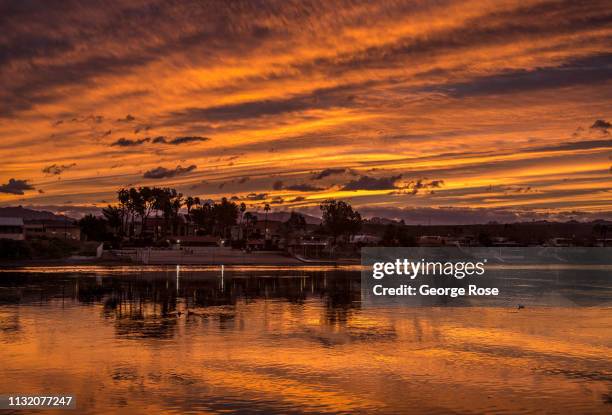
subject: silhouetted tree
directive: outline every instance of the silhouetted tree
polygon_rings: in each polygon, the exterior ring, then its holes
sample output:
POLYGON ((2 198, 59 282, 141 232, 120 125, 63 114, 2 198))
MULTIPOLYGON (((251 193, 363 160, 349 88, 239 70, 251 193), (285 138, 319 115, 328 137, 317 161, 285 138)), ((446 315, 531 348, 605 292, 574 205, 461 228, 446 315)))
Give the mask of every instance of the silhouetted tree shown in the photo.
POLYGON ((198 234, 210 234, 213 232, 214 222, 213 211, 211 204, 206 203, 200 207, 193 208, 191 212, 191 217, 193 221, 196 225, 198 230, 197 231, 198 234))
POLYGON ((135 219, 136 215, 144 216, 144 206, 141 194, 138 189, 131 187, 128 192, 129 196, 128 201, 128 209, 130 213, 130 219, 129 236, 133 237, 135 233, 135 219))
POLYGON ((238 218, 239 209, 236 203, 230 201, 224 197, 219 204, 218 202, 213 206, 212 211, 217 231, 222 237, 226 237, 228 229, 232 226, 236 224, 237 216, 238 218))
POLYGON ((362 221, 361 215, 358 212, 353 210, 352 206, 347 202, 330 199, 321 203, 320 208, 323 213, 323 228, 334 238, 334 244, 336 243, 338 238, 345 236, 349 237, 355 234, 361 229, 362 221))
POLYGON ((252 232, 252 229, 255 229, 258 220, 257 216, 253 214, 250 212, 246 212, 244 216, 245 232, 245 239, 247 239, 248 240, 252 232))
POLYGON ((126 234, 127 223, 129 216, 131 207, 130 206, 130 198, 129 189, 121 188, 118 192, 117 198, 119 202, 119 206, 121 213, 121 234, 124 235, 126 234))
POLYGON ((296 212, 292 211, 289 218, 281 226, 281 230, 285 237, 289 237, 291 235, 297 232, 304 231, 306 230, 306 221, 304 215, 296 212))
POLYGON ((175 189, 167 188, 156 188, 154 192, 155 201, 154 208, 162 213, 164 220, 164 225, 163 234, 167 235, 171 224, 175 224, 175 220, 182 205, 182 194, 177 192, 175 189))
POLYGON ((105 219, 97 217, 91 214, 88 214, 79 220, 78 224, 83 235, 85 235, 86 239, 90 241, 104 241, 107 237, 107 227, 106 229, 107 222, 105 219))
POLYGON ((122 222, 123 224, 121 209, 114 206, 108 205, 108 207, 102 209, 103 216, 104 216, 108 224, 112 231, 122 236, 122 222))
POLYGON ((138 189, 140 196, 139 212, 141 217, 141 231, 140 235, 142 236, 146 229, 147 221, 150 215, 155 208, 156 199, 155 197, 157 188, 152 188, 145 186, 138 189))

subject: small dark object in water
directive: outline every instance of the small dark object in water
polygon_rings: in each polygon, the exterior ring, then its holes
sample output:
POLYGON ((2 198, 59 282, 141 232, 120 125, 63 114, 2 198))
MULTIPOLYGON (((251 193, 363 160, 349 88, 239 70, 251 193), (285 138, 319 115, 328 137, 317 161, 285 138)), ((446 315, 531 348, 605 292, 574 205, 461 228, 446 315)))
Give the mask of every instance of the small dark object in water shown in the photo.
POLYGON ((518 304, 517 308, 518 310, 526 308, 525 307, 525 306, 521 304, 518 304))

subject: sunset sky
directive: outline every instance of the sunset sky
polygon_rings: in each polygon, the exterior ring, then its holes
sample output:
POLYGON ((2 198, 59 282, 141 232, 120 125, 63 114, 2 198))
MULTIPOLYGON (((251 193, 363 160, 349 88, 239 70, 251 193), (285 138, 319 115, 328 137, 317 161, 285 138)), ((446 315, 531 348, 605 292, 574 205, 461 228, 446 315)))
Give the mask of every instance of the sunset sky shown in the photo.
POLYGON ((233 1, 221 2, 132 0, 96 2, 1 1, 0 15, 0 206, 20 205, 75 212, 112 203, 120 186, 173 186, 185 194, 216 200, 225 195, 255 207, 267 202, 276 210, 315 212, 319 201, 332 197, 349 201, 364 214, 406 219, 409 223, 436 222, 468 223, 489 220, 530 220, 534 218, 612 218, 612 9, 609 1, 233 1))

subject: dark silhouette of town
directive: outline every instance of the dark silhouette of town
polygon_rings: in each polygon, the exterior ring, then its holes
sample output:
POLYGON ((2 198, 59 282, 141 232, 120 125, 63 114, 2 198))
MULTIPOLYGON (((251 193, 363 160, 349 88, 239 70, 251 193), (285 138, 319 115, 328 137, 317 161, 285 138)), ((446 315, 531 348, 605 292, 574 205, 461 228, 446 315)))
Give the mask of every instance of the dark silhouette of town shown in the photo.
MULTIPOLYGON (((407 225, 402 221, 379 218, 364 219, 348 202, 330 199, 320 203, 321 219, 298 212, 271 212, 270 204, 252 205, 225 197, 218 201, 204 200, 198 197, 186 196, 172 188, 148 187, 121 188, 117 193, 117 202, 102 209, 102 215, 89 214, 78 220, 51 214, 46 218, 23 214, 29 209, 11 210, 16 217, 0 217, 2 260, 19 260, 61 258, 76 255, 99 257, 102 249, 105 260, 132 260, 148 263, 185 263, 185 254, 190 254, 191 263, 207 263, 216 255, 215 263, 237 263, 235 253, 269 252, 277 254, 253 259, 254 263, 292 263, 289 258, 304 262, 347 262, 356 261, 363 246, 495 246, 504 247, 537 246, 612 246, 612 224, 607 221, 580 222, 576 221, 562 222, 536 221, 517 223, 491 223, 472 225, 407 225), (146 257, 133 253, 148 248, 146 257), (180 260, 170 252, 181 253, 180 260), (132 253, 122 256, 122 250, 132 253)), ((249 259, 242 255, 239 263, 250 263, 249 259)))

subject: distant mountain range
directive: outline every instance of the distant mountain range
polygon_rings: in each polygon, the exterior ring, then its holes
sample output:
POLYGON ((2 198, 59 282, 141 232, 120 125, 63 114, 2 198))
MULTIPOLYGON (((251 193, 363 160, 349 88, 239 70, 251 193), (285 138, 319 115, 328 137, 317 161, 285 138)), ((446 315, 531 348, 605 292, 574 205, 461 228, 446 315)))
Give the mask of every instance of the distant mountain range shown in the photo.
MULTIPOLYGON (((62 220, 73 217, 66 215, 59 215, 46 210, 37 210, 20 206, 14 207, 0 207, 0 217, 20 217, 26 220, 62 220)), ((284 211, 279 212, 268 212, 268 221, 276 221, 285 222, 290 216, 292 212, 284 211)), ((302 214, 308 224, 321 224, 321 219, 307 214, 302 214)), ((265 213, 261 212, 257 212, 253 214, 257 216, 259 221, 265 221, 265 213)))
MULTIPOLYGON (((50 206, 32 206, 26 207, 20 206, 0 207, 0 217, 20 217, 26 220, 54 220, 79 219, 86 214, 93 214, 98 216, 102 214, 101 208, 90 206, 50 206)), ((612 221, 607 219, 583 217, 581 221, 560 219, 554 220, 539 219, 523 220, 503 220, 508 218, 487 218, 483 216, 481 222, 470 220, 471 223, 445 223, 440 223, 439 218, 430 222, 429 226, 461 225, 476 224, 521 223, 537 224, 556 223, 585 223, 605 225, 611 225, 612 221)), ((384 216, 368 215, 366 210, 364 217, 366 224, 375 225, 400 225, 401 221, 397 218, 392 219, 384 216)), ((267 216, 269 221, 286 222, 291 215, 291 211, 271 211, 267 216)), ((317 225, 321 223, 321 218, 304 212, 297 212, 304 216, 308 225, 317 225)), ((413 220, 406 220, 407 225, 417 225, 425 223, 425 219, 422 215, 415 218, 419 221, 415 224, 413 220)), ((264 221, 266 216, 264 212, 252 212, 260 221, 264 221)))
MULTIPOLYGON (((269 221, 273 221, 284 222, 288 220, 292 212, 286 211, 281 211, 279 212, 269 212, 267 217, 269 221)), ((321 218, 320 218, 299 212, 305 219, 307 224, 313 225, 317 225, 321 223, 321 218)), ((266 215, 262 212, 257 212, 253 214, 257 217, 259 222, 265 220, 266 215)))
POLYGON ((57 215, 51 212, 47 211, 42 211, 25 208, 21 206, 14 207, 0 207, 0 217, 20 217, 26 220, 64 220, 68 217, 61 215, 57 215))

